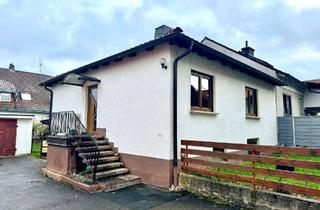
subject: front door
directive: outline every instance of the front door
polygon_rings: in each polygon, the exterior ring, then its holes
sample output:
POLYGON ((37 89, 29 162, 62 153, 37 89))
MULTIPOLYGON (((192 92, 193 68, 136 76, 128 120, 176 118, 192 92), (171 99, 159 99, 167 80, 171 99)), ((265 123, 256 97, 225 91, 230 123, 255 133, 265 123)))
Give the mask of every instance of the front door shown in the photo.
POLYGON ((15 155, 16 147, 16 136, 17 120, 15 119, 0 119, 0 156, 13 156, 15 155))
POLYGON ((97 86, 90 86, 92 87, 88 87, 88 92, 87 109, 87 128, 88 132, 92 133, 93 132, 96 130, 97 110, 97 86))

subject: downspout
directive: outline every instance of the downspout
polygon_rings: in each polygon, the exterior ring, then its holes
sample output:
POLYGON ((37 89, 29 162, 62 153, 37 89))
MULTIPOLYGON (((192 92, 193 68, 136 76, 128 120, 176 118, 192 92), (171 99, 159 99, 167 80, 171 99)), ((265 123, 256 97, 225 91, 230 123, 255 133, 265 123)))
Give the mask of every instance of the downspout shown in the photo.
POLYGON ((178 120, 177 111, 177 96, 178 70, 178 61, 180 60, 192 52, 194 41, 192 40, 190 44, 189 49, 178 56, 175 59, 173 63, 173 177, 172 175, 173 179, 174 186, 177 186, 177 174, 178 160, 177 153, 178 155, 177 147, 178 143, 177 124, 178 120))
POLYGON ((51 121, 52 111, 53 97, 53 93, 52 89, 50 89, 46 86, 44 86, 45 89, 50 92, 50 106, 49 121, 49 133, 51 136, 51 121))

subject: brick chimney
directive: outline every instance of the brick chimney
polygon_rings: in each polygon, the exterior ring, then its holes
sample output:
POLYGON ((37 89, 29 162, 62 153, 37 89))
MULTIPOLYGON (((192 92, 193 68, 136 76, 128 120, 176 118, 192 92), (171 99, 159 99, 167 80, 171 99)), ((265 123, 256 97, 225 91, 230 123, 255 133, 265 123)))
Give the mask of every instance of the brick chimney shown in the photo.
POLYGON ((249 46, 248 45, 248 41, 245 42, 245 47, 241 49, 241 52, 248 56, 250 56, 254 57, 254 53, 255 49, 249 46))
POLYGON ((14 72, 15 71, 15 67, 13 63, 10 63, 9 66, 9 70, 10 72, 14 72))
POLYGON ((175 32, 180 32, 180 33, 184 31, 179 27, 174 28, 174 29, 166 25, 162 25, 156 28, 155 29, 154 39, 157 39, 165 36, 175 32))

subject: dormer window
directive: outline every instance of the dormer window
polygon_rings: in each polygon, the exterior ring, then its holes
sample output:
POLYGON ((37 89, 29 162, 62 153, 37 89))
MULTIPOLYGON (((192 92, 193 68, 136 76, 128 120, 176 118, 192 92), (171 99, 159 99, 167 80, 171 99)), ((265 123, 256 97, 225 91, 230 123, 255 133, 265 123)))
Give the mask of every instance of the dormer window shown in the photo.
POLYGON ((32 97, 30 93, 21 93, 21 99, 27 101, 31 101, 32 99, 32 97))
POLYGON ((12 102, 13 98, 11 93, 0 93, 0 101, 3 102, 12 102))

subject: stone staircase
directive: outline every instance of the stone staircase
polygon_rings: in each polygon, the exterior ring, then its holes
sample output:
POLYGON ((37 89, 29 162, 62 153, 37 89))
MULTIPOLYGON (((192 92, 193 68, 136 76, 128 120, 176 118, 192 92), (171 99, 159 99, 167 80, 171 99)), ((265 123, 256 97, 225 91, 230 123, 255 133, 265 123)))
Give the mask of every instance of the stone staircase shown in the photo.
POLYGON ((91 184, 93 181, 93 171, 96 166, 96 182, 110 182, 115 189, 114 190, 140 183, 140 177, 135 176, 129 174, 129 171, 120 160, 120 157, 116 150, 113 148, 113 144, 108 141, 108 139, 98 135, 91 135, 91 138, 82 137, 80 141, 75 142, 76 150, 83 163, 87 165, 87 168, 90 168, 91 173, 85 175, 87 179, 86 182, 91 184), (116 187, 117 183, 120 183, 121 187, 116 187))

